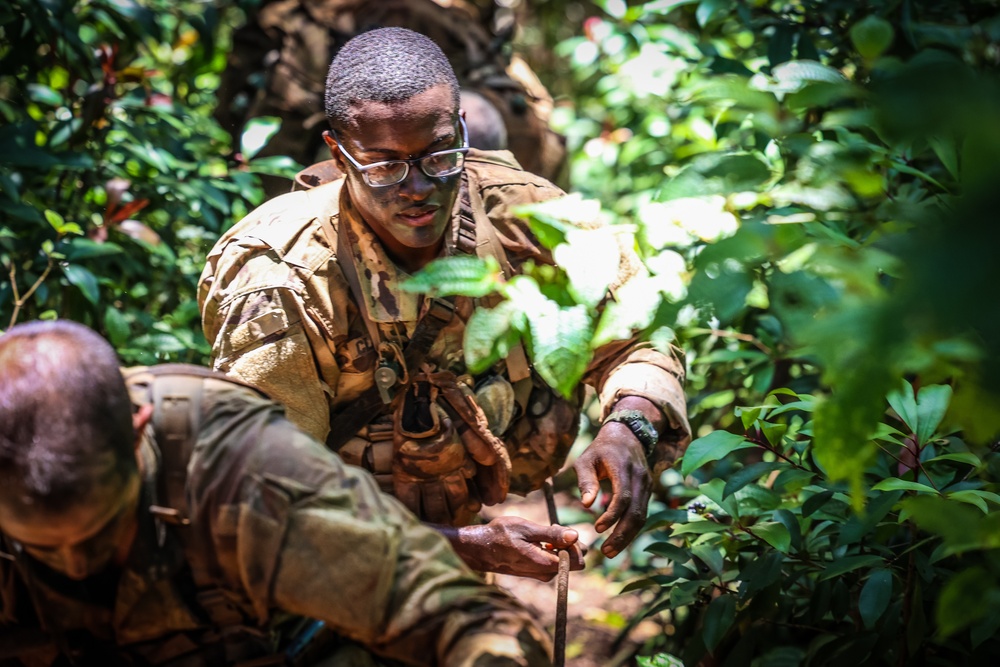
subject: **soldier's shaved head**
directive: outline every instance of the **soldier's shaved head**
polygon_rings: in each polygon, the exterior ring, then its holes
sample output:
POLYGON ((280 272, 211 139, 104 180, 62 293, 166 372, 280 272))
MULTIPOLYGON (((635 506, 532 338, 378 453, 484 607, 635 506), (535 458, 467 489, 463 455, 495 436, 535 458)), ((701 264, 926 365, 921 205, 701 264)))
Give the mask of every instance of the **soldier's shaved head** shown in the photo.
POLYGON ((327 119, 334 130, 342 131, 352 123, 356 104, 369 101, 388 103, 405 101, 437 85, 446 84, 453 93, 454 112, 458 112, 460 89, 454 70, 443 52, 430 38, 408 29, 391 27, 378 29, 358 35, 346 43, 331 63, 326 81, 325 102, 327 119))
POLYGON ((0 338, 0 453, 0 499, 56 511, 82 499, 101 485, 119 485, 136 471, 131 405, 114 350, 101 336, 84 326, 70 321, 30 322, 13 327, 0 338))

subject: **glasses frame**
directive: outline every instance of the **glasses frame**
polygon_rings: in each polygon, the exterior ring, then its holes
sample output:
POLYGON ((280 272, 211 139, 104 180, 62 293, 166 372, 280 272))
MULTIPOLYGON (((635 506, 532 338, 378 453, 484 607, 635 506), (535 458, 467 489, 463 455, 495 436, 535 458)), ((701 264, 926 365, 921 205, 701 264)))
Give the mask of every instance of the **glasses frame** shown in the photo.
POLYGON ((459 116, 459 120, 463 138, 463 145, 458 148, 432 152, 416 158, 396 160, 389 160, 363 165, 346 150, 335 131, 331 129, 331 133, 340 151, 352 165, 363 177, 368 186, 374 188, 390 187, 401 183, 408 177, 411 164, 417 164, 423 173, 430 178, 444 178, 461 172, 464 168, 464 158, 463 164, 453 171, 443 174, 428 174, 423 165, 423 161, 428 158, 451 154, 459 154, 466 155, 470 149, 467 126, 463 117, 459 116), (392 164, 404 164, 404 170, 402 175, 398 180, 391 183, 377 184, 371 182, 368 173, 372 169, 392 164))

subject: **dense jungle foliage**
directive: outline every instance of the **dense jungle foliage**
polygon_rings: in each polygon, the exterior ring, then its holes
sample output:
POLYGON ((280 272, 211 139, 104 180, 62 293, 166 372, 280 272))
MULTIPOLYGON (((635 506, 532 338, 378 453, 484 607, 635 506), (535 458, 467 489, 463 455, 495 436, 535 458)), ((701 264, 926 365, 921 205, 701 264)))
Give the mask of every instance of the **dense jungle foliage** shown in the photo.
MULTIPOLYGON (((467 259, 433 266, 414 286, 467 294, 499 290, 507 300, 474 316, 467 341, 468 363, 482 366, 522 337, 544 377, 568 393, 597 345, 638 330, 655 345, 678 344, 688 353, 690 414, 697 438, 679 464, 661 478, 646 532, 609 572, 649 591, 646 614, 669 616, 674 631, 649 641, 641 665, 991 665, 1000 654, 1000 410, 1000 312, 989 290, 998 283, 1000 137, 1000 14, 995 2, 894 0, 655 0, 651 2, 542 0, 524 5, 523 48, 550 47, 542 77, 559 96, 554 122, 571 143, 573 196, 526 211, 539 237, 555 250, 560 270, 541 268, 503 285, 493 267, 467 259), (637 248, 649 272, 618 288, 603 314, 597 308, 618 271, 616 241, 623 236, 637 248), (601 231, 580 228, 597 217, 611 224, 601 231)), ((127 363, 205 359, 193 290, 205 254, 219 233, 263 197, 255 173, 290 170, 292 165, 251 159, 273 129, 263 122, 235 148, 210 116, 230 30, 243 16, 231 3, 157 0, 14 0, 0 7, 0 264, 0 328, 29 318, 68 317, 93 325, 110 338, 127 363)))

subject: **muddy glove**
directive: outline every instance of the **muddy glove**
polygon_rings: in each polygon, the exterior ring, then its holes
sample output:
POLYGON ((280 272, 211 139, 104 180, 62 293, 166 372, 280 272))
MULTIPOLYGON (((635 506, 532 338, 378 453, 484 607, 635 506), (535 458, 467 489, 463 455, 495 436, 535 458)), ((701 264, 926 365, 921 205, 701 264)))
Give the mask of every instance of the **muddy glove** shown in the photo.
POLYGON ((475 461, 475 473, 470 482, 472 495, 487 505, 497 504, 506 498, 510 485, 511 461, 505 445, 492 433, 488 419, 477 403, 469 385, 458 380, 454 374, 449 372, 438 372, 427 376, 430 383, 438 387, 442 398, 441 405, 452 419, 456 429, 459 433, 469 455, 475 461))
POLYGON ((473 399, 471 389, 449 372, 425 373, 416 374, 394 413, 394 452, 392 465, 394 494, 425 521, 464 526, 483 503, 494 504, 505 499, 509 487, 511 463, 503 443, 490 432, 486 418, 473 399))
POLYGON ((428 522, 452 525, 464 525, 480 507, 475 498, 470 498, 468 479, 475 475, 475 464, 467 455, 465 446, 450 417, 437 403, 438 388, 424 381, 415 381, 408 388, 394 415, 394 451, 391 469, 394 495, 419 517, 428 522))

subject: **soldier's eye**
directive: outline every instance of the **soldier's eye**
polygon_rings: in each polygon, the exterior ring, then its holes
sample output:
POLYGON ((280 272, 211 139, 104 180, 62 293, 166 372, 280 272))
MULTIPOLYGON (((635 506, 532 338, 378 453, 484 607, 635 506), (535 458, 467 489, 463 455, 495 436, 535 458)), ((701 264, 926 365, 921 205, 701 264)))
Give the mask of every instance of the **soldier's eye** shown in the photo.
POLYGON ((421 161, 422 168, 427 175, 431 176, 439 176, 448 175, 461 167, 464 157, 463 153, 457 152, 450 152, 433 154, 426 157, 421 161))
POLYGON ((367 170, 366 172, 369 182, 380 184, 389 184, 397 182, 404 178, 407 170, 407 164, 404 162, 388 162, 367 170))

